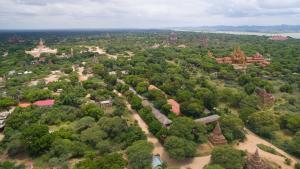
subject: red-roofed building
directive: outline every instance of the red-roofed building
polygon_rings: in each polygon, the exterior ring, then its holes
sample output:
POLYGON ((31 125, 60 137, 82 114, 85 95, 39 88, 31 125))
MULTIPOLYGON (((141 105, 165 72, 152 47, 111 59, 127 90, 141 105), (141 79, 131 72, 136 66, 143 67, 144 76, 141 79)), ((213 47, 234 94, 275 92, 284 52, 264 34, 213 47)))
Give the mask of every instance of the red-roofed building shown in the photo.
POLYGON ((167 100, 168 104, 171 105, 172 109, 171 107, 171 110, 176 116, 179 116, 181 114, 180 109, 180 104, 176 101, 174 99, 171 99, 167 100))
POLYGON ((32 105, 30 104, 32 103, 19 103, 18 106, 22 108, 26 108, 32 105))
POLYGON ((49 106, 50 107, 54 105, 55 101, 56 100, 49 99, 47 100, 42 100, 34 102, 33 104, 40 107, 49 106))

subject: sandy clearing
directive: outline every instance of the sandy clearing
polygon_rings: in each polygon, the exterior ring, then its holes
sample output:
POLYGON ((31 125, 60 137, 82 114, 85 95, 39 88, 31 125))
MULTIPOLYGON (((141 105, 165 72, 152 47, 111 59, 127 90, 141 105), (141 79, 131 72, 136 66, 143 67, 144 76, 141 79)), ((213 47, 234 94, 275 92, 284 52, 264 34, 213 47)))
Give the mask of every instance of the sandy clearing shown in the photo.
POLYGON ((4 139, 4 135, 1 131, 0 134, 0 142, 4 139))
POLYGON ((280 149, 263 139, 258 136, 252 132, 250 130, 246 129, 247 133, 247 140, 243 143, 238 143, 240 144, 236 146, 237 149, 244 150, 248 151, 250 153, 254 153, 257 148, 257 144, 263 144, 269 146, 273 148, 278 152, 290 159, 292 160, 292 165, 287 165, 284 163, 285 159, 286 158, 276 155, 260 150, 259 152, 261 157, 273 162, 277 163, 279 165, 284 169, 294 169, 294 164, 298 161, 299 163, 299 160, 280 149))
POLYGON ((80 82, 88 80, 88 78, 93 76, 93 74, 83 74, 85 68, 83 67, 79 67, 77 71, 79 77, 78 77, 80 82))
POLYGON ((53 82, 58 81, 58 79, 64 74, 59 70, 55 70, 57 71, 51 71, 51 74, 44 78, 46 84, 53 82))

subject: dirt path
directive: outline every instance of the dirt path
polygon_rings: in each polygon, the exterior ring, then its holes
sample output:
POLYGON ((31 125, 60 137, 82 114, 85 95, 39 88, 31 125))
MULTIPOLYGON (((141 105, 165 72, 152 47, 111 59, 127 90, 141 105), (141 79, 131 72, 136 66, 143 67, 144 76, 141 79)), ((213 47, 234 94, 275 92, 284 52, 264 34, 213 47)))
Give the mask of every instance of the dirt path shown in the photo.
POLYGON ((44 78, 46 84, 53 82, 58 81, 58 79, 64 74, 59 70, 55 71, 51 71, 51 74, 44 78))
MULTIPOLYGON (((78 67, 77 71, 78 75, 78 78, 80 82, 88 80, 88 78, 93 76, 93 74, 83 74, 83 73, 85 69, 84 67, 78 67)), ((74 64, 72 67, 73 71, 76 71, 76 68, 74 64)))
MULTIPOLYGON (((183 161, 178 161, 170 158, 162 144, 161 144, 157 138, 150 133, 147 125, 143 120, 138 114, 135 110, 132 109, 130 104, 126 101, 126 105, 127 107, 132 113, 133 118, 135 119, 140 127, 145 133, 147 137, 147 140, 153 144, 154 146, 153 154, 160 154, 162 160, 168 163, 168 166, 174 167, 178 167, 181 169, 201 169, 210 162, 210 154, 209 156, 197 157, 189 159, 187 159, 183 161)), ((115 91, 119 96, 122 96, 122 94, 115 91)))
MULTIPOLYGON (((135 110, 131 109, 131 105, 129 103, 125 103, 127 104, 127 108, 132 112, 133 116, 133 117, 138 123, 138 124, 146 134, 147 136, 148 141, 154 144, 154 149, 153 154, 159 154, 161 155, 161 159, 169 164, 169 166, 179 167, 182 169, 190 168, 191 169, 201 169, 207 164, 210 162, 210 154, 209 156, 197 157, 186 160, 181 162, 171 159, 164 148, 155 136, 154 136, 149 132, 147 124, 144 122, 135 110)), ((292 164, 290 166, 284 163, 285 159, 286 158, 276 155, 267 152, 261 151, 260 152, 261 157, 276 163, 285 169, 294 169, 294 167, 295 163, 299 161, 299 160, 286 153, 282 150, 276 147, 270 143, 263 139, 258 136, 252 132, 250 130, 246 129, 247 133, 246 138, 247 136, 247 140, 243 143, 240 143, 236 148, 241 150, 245 150, 249 152, 250 153, 254 153, 257 147, 256 145, 259 144, 263 144, 269 146, 273 148, 278 152, 290 159, 292 160, 292 164)), ((133 88, 129 88, 142 99, 143 99, 143 97, 138 95, 133 88)), ((118 79, 120 83, 126 83, 123 81, 118 79)))
POLYGON ((269 146, 273 148, 278 152, 290 159, 292 160, 292 165, 287 165, 284 163, 285 159, 286 158, 276 155, 260 150, 259 152, 261 157, 276 163, 282 167, 284 169, 294 169, 294 164, 299 160, 294 157, 293 157, 282 150, 276 147, 270 143, 263 139, 258 136, 252 132, 250 130, 246 129, 247 133, 247 140, 243 143, 241 143, 237 146, 235 147, 241 150, 246 150, 250 153, 254 153, 257 147, 256 145, 259 144, 263 144, 269 146))
POLYGON ((4 139, 4 135, 1 131, 0 134, 0 142, 4 139))

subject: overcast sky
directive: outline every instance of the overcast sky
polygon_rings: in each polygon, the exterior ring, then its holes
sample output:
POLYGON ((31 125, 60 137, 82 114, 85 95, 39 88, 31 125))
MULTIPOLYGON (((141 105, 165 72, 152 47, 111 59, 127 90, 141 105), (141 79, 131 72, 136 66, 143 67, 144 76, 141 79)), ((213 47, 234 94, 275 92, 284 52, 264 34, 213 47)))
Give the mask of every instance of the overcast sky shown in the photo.
POLYGON ((257 25, 300 24, 300 0, 0 0, 0 29, 45 29, 50 28, 54 29, 65 28, 160 28, 184 26, 236 25, 257 25))

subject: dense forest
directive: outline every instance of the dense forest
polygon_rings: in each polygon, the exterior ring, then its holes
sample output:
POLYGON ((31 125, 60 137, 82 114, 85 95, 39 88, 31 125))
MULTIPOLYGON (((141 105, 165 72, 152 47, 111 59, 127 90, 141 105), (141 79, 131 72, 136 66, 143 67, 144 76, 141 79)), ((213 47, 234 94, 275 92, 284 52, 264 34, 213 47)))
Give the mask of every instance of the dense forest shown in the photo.
MULTIPOLYGON (((37 168, 113 169, 129 168, 134 169, 144 169, 153 168, 153 157, 156 145, 152 144, 147 134, 134 115, 138 115, 147 125, 150 133, 157 138, 172 159, 181 162, 197 157, 211 156, 205 169, 241 169, 246 165, 248 152, 235 147, 246 141, 248 132, 252 132, 286 152, 296 159, 296 162, 266 145, 256 145, 260 150, 284 157, 284 165, 299 169, 300 164, 296 164, 300 156, 300 40, 290 38, 285 41, 273 41, 264 36, 256 36, 167 31, 157 30, 104 30, 94 31, 0 32, 0 112, 9 112, 0 135, 0 169, 23 168, 33 165, 37 168), (262 54, 271 64, 265 67, 255 63, 248 65, 246 70, 238 70, 229 64, 218 64, 215 58, 230 56, 238 46, 248 57, 258 53, 262 54), (221 130, 229 144, 221 146, 212 146, 208 138, 215 127, 215 123, 205 124, 196 120, 218 114, 221 130), (38 58, 24 53, 35 48, 41 38, 49 48, 58 49, 56 54, 42 53, 38 58), (258 91, 264 91, 276 99, 270 104, 266 104, 258 91), (169 102, 170 98, 177 101, 180 106, 180 116, 174 113, 169 102), (159 111, 166 119, 170 120, 170 124, 163 124, 153 113, 154 109, 159 111), (38 101, 53 100, 51 105, 41 106, 38 101), (155 90, 150 89, 149 86, 154 86, 155 90)), ((180 166, 165 160, 160 167, 169 169, 180 166)), ((273 168, 280 167, 275 161, 268 161, 273 168)))

